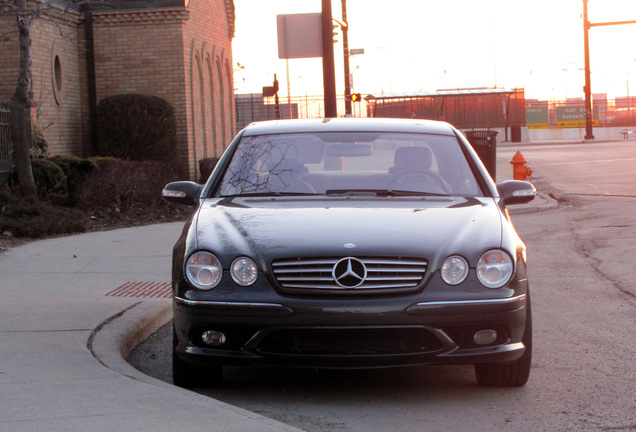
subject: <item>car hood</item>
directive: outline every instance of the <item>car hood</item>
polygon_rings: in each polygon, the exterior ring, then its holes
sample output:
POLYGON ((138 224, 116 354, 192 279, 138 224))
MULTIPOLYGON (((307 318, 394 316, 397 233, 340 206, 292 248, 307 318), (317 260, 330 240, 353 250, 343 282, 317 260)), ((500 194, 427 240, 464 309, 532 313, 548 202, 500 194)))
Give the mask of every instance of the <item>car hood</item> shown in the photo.
POLYGON ((191 232, 196 241, 191 247, 214 252, 226 266, 237 256, 251 256, 265 269, 272 259, 299 257, 380 256, 420 257, 428 259, 430 266, 438 267, 447 256, 457 254, 464 256, 473 266, 484 250, 501 247, 503 217, 493 198, 442 198, 410 199, 390 198, 369 200, 365 199, 344 199, 288 198, 274 198, 210 199, 202 202, 191 232))

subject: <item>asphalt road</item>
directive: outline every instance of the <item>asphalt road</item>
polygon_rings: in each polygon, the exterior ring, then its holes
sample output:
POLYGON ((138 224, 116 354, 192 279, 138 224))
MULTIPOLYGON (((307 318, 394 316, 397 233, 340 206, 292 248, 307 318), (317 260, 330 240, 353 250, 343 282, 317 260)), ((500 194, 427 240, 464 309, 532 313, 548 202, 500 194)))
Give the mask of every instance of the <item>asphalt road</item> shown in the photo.
MULTIPOLYGON (((255 368, 227 368, 224 387, 214 389, 199 389, 201 393, 310 431, 494 431, 636 431, 636 288, 634 264, 634 241, 636 234, 636 144, 624 143, 537 146, 499 149, 500 155, 520 149, 536 171, 535 182, 541 190, 552 193, 561 203, 557 209, 544 212, 515 215, 513 220, 528 249, 535 338, 533 366, 530 380, 525 387, 516 389, 487 389, 476 386, 472 367, 439 366, 373 371, 322 371, 255 368)), ((147 374, 170 382, 170 326, 165 326, 131 355, 131 363, 147 374)))

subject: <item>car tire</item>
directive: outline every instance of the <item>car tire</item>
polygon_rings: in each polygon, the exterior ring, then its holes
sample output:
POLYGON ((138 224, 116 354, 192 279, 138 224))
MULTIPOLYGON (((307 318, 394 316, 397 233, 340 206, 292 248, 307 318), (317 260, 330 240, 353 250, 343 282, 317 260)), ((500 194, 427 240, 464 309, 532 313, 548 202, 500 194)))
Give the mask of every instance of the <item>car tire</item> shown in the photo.
POLYGON ((529 378, 531 366, 532 348, 532 321, 530 299, 528 294, 527 301, 526 321, 524 333, 522 340, 525 346, 524 354, 520 358, 514 362, 505 364, 475 364, 475 372, 478 384, 487 387, 520 387, 526 384, 529 378))
POLYGON ((215 365, 209 366, 203 366, 190 363, 184 361, 177 355, 176 351, 177 339, 176 334, 173 333, 173 349, 172 362, 173 384, 179 387, 188 388, 215 387, 222 384, 222 366, 215 365))

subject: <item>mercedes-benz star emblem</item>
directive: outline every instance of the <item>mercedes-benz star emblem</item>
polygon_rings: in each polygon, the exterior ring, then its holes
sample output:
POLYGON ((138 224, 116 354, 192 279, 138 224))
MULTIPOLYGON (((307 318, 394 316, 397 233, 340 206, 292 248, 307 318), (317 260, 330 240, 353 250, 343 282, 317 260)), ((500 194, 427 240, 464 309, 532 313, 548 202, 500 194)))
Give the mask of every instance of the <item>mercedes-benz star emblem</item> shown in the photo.
POLYGON ((346 288, 355 288, 361 285, 365 280, 367 276, 367 270, 365 265, 359 259, 351 257, 347 257, 338 261, 334 266, 332 272, 332 277, 339 286, 346 288))

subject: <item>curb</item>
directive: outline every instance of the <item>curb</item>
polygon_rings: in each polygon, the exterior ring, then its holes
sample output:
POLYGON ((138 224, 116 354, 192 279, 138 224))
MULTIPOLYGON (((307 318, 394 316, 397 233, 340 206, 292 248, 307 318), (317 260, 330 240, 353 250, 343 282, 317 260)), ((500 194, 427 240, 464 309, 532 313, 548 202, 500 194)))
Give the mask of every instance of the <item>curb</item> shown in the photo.
POLYGON ((129 364, 126 360, 133 349, 148 338, 154 332, 172 319, 172 304, 170 300, 162 299, 153 299, 136 302, 106 320, 93 330, 89 339, 87 346, 93 356, 105 367, 128 377, 142 381, 164 385, 170 388, 176 387, 162 381, 148 376, 142 373, 129 364))
POLYGON ((174 402, 175 418, 186 415, 180 425, 185 429, 193 431, 197 430, 221 430, 232 432, 302 432, 302 430, 261 415, 176 386, 144 374, 136 369, 125 360, 133 349, 158 329, 172 319, 172 301, 165 299, 146 299, 132 304, 106 320, 93 331, 89 339, 88 348, 96 359, 105 367, 130 379, 133 385, 139 382, 159 388, 165 393, 165 397, 174 402), (211 427, 209 423, 201 423, 202 419, 194 415, 198 410, 213 417, 216 427, 211 427), (185 403, 188 407, 188 413, 179 412, 178 405, 185 403))
POLYGON ((555 199, 548 195, 541 192, 537 192, 537 194, 533 201, 527 204, 516 205, 508 206, 509 211, 511 215, 516 215, 541 212, 558 208, 558 203, 555 199))

